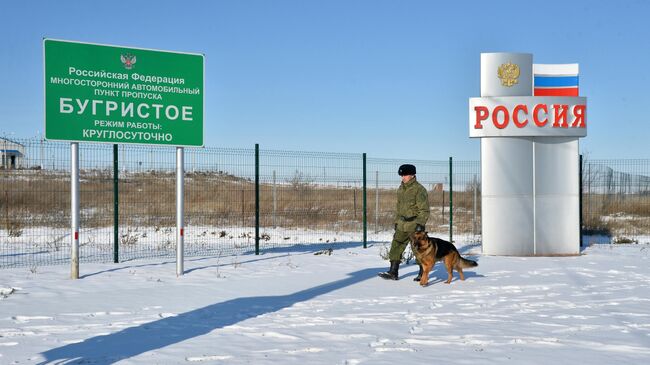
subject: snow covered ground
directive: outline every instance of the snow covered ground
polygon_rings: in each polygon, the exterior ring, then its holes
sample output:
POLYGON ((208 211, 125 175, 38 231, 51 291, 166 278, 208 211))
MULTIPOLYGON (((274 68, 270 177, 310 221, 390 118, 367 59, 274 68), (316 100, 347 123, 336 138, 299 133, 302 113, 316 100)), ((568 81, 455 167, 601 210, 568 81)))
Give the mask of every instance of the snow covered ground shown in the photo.
POLYGON ((412 281, 417 268, 414 264, 401 266, 400 281, 384 281, 375 275, 388 266, 380 256, 382 242, 365 249, 356 244, 337 244, 270 250, 261 255, 240 255, 186 259, 184 276, 175 277, 175 261, 168 259, 130 261, 118 264, 81 264, 81 280, 70 280, 68 265, 0 270, 0 364, 302 364, 602 364, 650 364, 650 245, 593 245, 574 257, 500 257, 480 255, 481 246, 458 243, 461 253, 480 262, 475 270, 465 270, 467 280, 443 284, 446 274, 439 262, 431 276, 431 285, 423 288, 412 281))

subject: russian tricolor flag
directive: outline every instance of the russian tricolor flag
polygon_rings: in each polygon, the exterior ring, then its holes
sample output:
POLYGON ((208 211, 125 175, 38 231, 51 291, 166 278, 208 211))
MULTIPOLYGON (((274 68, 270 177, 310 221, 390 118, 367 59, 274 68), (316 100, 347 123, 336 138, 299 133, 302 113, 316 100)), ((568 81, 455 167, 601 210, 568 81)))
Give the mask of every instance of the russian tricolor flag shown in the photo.
POLYGON ((579 96, 579 69, 578 64, 533 64, 534 84, 534 96, 579 96))

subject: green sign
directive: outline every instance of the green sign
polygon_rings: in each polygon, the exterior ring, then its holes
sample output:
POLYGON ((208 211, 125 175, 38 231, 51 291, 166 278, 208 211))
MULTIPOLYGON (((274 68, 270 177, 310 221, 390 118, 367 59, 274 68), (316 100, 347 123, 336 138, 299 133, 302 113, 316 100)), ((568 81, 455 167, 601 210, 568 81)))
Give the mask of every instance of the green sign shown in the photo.
POLYGON ((204 92, 204 55, 192 54, 44 39, 45 123, 45 138, 51 140, 90 142, 156 144, 180 146, 203 146, 204 92))

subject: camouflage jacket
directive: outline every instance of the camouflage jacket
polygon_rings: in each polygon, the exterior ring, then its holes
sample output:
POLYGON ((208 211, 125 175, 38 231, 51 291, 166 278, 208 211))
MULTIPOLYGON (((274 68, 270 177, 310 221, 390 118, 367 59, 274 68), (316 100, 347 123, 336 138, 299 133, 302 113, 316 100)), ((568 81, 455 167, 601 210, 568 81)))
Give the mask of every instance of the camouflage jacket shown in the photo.
POLYGON ((397 229, 406 232, 414 232, 417 224, 424 226, 426 223, 430 214, 427 190, 414 177, 409 182, 401 184, 397 192, 397 200, 395 222, 397 225, 397 229))

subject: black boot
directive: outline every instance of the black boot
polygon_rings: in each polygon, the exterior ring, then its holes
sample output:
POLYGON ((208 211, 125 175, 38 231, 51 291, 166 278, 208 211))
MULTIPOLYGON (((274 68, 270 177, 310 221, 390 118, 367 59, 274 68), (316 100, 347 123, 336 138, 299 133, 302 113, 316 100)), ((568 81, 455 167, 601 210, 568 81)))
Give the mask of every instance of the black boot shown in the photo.
POLYGON ((413 280, 416 281, 420 281, 423 273, 423 270, 422 265, 419 265, 419 271, 417 275, 413 280))
POLYGON ((389 280, 398 280, 398 272, 400 261, 391 261, 390 264, 390 269, 386 272, 379 273, 378 275, 383 278, 389 280))

